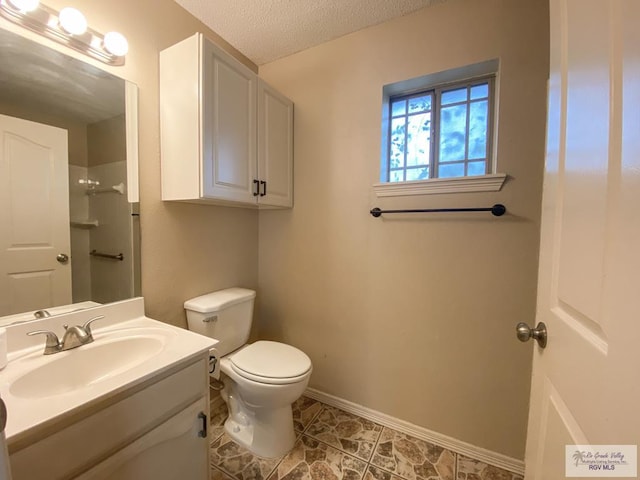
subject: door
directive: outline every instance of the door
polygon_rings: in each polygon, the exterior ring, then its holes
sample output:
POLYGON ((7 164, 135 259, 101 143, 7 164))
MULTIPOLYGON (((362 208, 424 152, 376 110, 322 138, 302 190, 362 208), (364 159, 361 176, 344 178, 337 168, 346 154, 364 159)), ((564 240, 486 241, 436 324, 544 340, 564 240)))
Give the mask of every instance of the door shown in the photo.
POLYGON ((202 196, 246 203, 256 203, 255 197, 257 191, 254 182, 256 178, 256 77, 254 73, 225 52, 203 39, 203 85, 202 140, 203 144, 202 165, 202 196))
POLYGON ((0 316, 58 305, 72 303, 70 253, 68 178, 68 150, 66 130, 7 116, 0 116, 0 316), (57 261, 58 254, 67 255, 67 261, 62 257, 57 261))
POLYGON ((259 78, 257 95, 258 105, 257 109, 258 117, 257 129, 258 167, 258 177, 260 181, 258 203, 262 206, 293 207, 293 103, 259 78))
MULTIPOLYGON (((640 382, 639 378, 640 350, 637 344, 640 337, 640 40, 640 3, 635 0, 551 0, 551 51, 547 148, 543 202, 537 318, 546 324, 550 336, 545 350, 535 345, 526 460, 526 479, 565 479, 566 445, 637 445, 640 441, 640 382)), ((589 472, 582 467, 583 476, 608 477, 612 471, 589 472)), ((575 448, 569 447, 570 467, 580 461, 575 448)))

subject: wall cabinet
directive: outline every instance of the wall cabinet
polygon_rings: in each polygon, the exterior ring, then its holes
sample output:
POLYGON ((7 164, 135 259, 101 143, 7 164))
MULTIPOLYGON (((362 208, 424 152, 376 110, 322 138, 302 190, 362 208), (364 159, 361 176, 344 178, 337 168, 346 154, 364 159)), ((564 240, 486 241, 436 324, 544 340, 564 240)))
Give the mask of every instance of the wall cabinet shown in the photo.
POLYGON ((179 480, 183 479, 204 480, 209 479, 208 409, 208 386, 207 357, 183 366, 176 372, 140 389, 122 393, 118 399, 106 399, 100 404, 87 407, 87 412, 79 412, 65 424, 52 425, 37 441, 10 450, 10 461, 14 480, 60 480, 72 478, 80 480, 130 480, 146 478, 157 480, 179 480))
POLYGON ((161 126, 162 200, 169 200, 257 207, 293 207, 293 103, 267 84, 248 68, 198 33, 160 53, 160 106, 161 126))

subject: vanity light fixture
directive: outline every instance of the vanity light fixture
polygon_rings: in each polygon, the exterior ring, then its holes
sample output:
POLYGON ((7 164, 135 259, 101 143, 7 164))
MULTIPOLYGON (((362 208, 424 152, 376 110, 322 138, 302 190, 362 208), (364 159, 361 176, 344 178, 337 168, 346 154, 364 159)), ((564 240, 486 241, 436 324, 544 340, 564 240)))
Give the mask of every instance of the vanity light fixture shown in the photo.
POLYGON ((125 61, 125 56, 128 51, 128 43, 124 35, 117 32, 110 32, 104 35, 90 28, 84 15, 77 9, 70 7, 65 7, 59 12, 41 3, 37 0, 0 0, 0 15, 5 18, 21 26, 109 65, 123 65, 125 61))
POLYGON ((64 31, 71 35, 77 36, 82 35, 87 31, 88 25, 85 16, 77 9, 70 7, 64 7, 59 13, 58 19, 60 25, 64 31))
POLYGON ((39 0, 9 0, 9 4, 19 11, 25 12, 29 12, 35 10, 39 5, 39 0))
POLYGON ((128 51, 128 43, 126 39, 123 35, 118 32, 112 31, 105 34, 103 42, 103 46, 105 50, 116 56, 124 57, 128 51))

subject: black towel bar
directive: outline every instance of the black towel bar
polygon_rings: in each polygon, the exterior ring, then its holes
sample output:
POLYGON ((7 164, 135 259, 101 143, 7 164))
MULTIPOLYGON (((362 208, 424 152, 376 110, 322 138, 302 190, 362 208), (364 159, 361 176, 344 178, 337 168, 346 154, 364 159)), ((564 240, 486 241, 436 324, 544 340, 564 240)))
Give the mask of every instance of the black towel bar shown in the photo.
POLYGON ((111 254, 101 253, 97 251, 94 249, 95 250, 91 250, 89 254, 92 256, 97 257, 105 258, 114 260, 123 261, 124 257, 122 253, 116 254, 111 254))
POLYGON ((506 212, 506 207, 501 204, 496 204, 491 207, 469 208, 452 208, 430 209, 421 209, 399 210, 382 210, 376 207, 369 211, 373 217, 379 218, 382 214, 397 213, 430 213, 453 212, 482 212, 486 211, 490 212, 495 216, 503 216, 506 212))

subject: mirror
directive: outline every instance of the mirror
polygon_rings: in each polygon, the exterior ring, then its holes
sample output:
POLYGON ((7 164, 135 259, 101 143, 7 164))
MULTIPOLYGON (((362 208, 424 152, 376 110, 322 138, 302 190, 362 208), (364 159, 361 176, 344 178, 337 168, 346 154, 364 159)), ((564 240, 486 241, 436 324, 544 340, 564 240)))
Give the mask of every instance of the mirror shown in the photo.
POLYGON ((139 226, 137 191, 137 87, 100 69, 6 30, 0 30, 0 177, 0 316, 13 315, 0 323, 7 324, 34 318, 34 310, 46 310, 53 314, 125 299, 140 295, 139 226))

